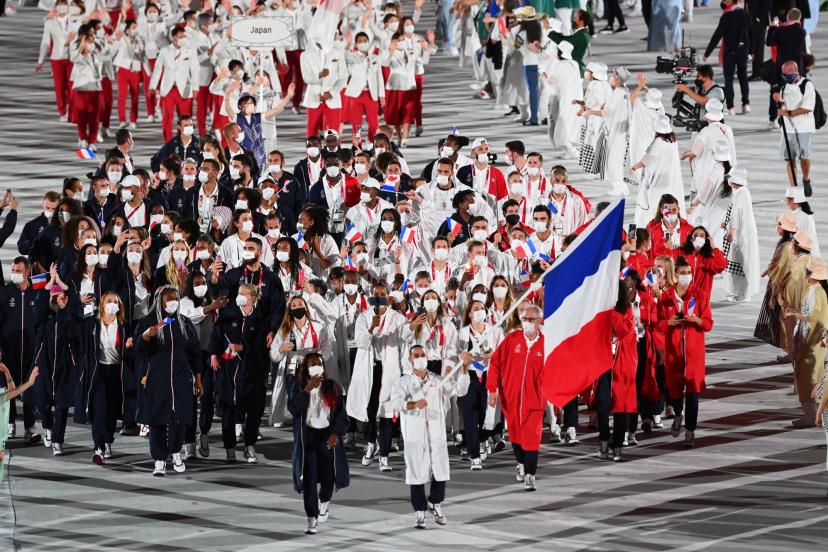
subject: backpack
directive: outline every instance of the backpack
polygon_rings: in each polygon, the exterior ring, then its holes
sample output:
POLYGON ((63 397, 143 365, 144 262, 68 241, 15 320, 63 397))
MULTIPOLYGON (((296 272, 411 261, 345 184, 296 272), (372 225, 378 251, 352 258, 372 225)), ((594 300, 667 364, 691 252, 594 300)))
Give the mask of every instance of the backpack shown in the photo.
MULTIPOLYGON (((822 98, 814 86, 815 96, 815 101, 813 113, 815 121, 815 128, 818 129, 822 128, 828 120, 828 115, 825 110, 822 98)), ((801 92, 804 96, 805 93, 806 83, 810 81, 807 79, 803 79, 799 86, 801 92)))

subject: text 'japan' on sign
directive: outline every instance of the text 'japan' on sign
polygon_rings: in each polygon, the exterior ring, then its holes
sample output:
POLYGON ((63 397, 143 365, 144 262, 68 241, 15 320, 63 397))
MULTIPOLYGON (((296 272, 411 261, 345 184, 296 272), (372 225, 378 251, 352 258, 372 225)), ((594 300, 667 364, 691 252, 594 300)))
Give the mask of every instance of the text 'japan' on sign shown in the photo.
POLYGON ((230 25, 231 31, 231 44, 236 47, 247 47, 252 48, 290 46, 294 32, 292 18, 284 16, 257 16, 255 17, 232 17, 230 25))

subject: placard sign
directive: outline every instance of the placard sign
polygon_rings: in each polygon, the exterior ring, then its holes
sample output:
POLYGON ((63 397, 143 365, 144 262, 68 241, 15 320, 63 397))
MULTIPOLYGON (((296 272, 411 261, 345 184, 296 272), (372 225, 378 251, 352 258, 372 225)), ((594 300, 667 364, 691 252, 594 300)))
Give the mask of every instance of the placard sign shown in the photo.
POLYGON ((285 16, 267 16, 245 17, 232 17, 230 22, 231 34, 231 44, 236 47, 248 47, 252 48, 289 46, 292 41, 294 31, 292 18, 285 16))

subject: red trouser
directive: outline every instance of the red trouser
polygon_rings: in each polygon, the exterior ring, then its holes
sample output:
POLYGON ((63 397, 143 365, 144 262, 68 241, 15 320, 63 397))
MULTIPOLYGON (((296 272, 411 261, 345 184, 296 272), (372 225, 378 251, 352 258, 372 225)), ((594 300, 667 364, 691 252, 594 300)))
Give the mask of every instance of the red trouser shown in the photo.
POLYGON ((307 108, 307 137, 318 135, 324 129, 339 129, 342 108, 330 108, 323 101, 318 108, 307 108))
POLYGON ((105 129, 109 129, 113 105, 113 92, 112 81, 108 78, 103 78, 101 81, 101 86, 102 88, 100 96, 99 117, 99 122, 105 129))
POLYGON ((73 95, 74 97, 74 108, 79 139, 88 142, 90 145, 95 143, 98 133, 100 106, 101 100, 99 91, 79 91, 75 90, 73 95))
POLYGON ((211 106, 212 95, 209 90, 209 86, 199 86, 196 97, 197 106, 196 107, 197 113, 196 117, 199 136, 204 137, 206 136, 206 124, 207 114, 211 106))
POLYGON ((51 60, 51 65, 57 108, 60 116, 66 115, 69 101, 69 78, 71 73, 72 65, 68 59, 63 60, 51 60))
POLYGON ((414 113, 415 125, 419 127, 422 126, 422 114, 423 110, 422 105, 423 85, 424 73, 419 75, 415 75, 416 91, 416 96, 414 109, 414 113))
MULTIPOLYGON (((154 116, 156 108, 157 99, 154 92, 150 87, 151 73, 144 71, 143 74, 143 80, 144 90, 147 112, 148 116, 154 116)), ((148 62, 150 69, 150 71, 155 68, 156 59, 149 59, 148 62)))
POLYGON ((213 106, 213 118, 212 127, 214 130, 216 136, 222 144, 222 147, 227 147, 226 144, 223 133, 224 126, 229 122, 229 118, 225 115, 221 115, 221 107, 224 101, 224 97, 214 94, 211 95, 213 106))
POLYGON ((174 85, 166 95, 161 97, 163 139, 165 143, 173 138, 173 120, 177 111, 179 115, 192 115, 192 98, 186 99, 182 98, 176 85, 174 85))
POLYGON ((372 142, 378 126, 379 101, 372 99, 370 92, 365 89, 357 98, 349 98, 350 108, 350 114, 352 129, 352 136, 356 138, 364 115, 368 125, 368 140, 372 142))
POLYGON ((293 82, 295 86, 295 93, 292 102, 293 107, 299 109, 303 95, 304 86, 305 84, 302 77, 300 63, 300 57, 303 50, 291 50, 285 52, 288 68, 287 74, 281 79, 282 93, 283 96, 287 94, 288 85, 293 82))
POLYGON ((119 67, 117 71, 118 101, 118 120, 122 123, 126 122, 126 103, 127 93, 130 97, 130 123, 137 123, 139 107, 139 88, 141 80, 141 72, 127 69, 119 67))

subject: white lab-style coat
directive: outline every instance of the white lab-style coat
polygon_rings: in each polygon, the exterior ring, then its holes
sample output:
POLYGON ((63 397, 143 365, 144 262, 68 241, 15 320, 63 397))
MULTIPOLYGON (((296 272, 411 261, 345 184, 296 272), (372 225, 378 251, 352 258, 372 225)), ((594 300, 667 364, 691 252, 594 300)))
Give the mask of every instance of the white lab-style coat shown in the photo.
POLYGON ((384 81, 382 75, 379 56, 372 53, 366 55, 359 52, 350 52, 346 54, 346 61, 349 74, 349 78, 344 95, 355 98, 361 95, 363 91, 367 88, 373 100, 377 101, 385 96, 385 90, 384 81))
POLYGON ((401 375, 401 365, 400 360, 404 353, 403 349, 402 328, 409 323, 403 314, 391 309, 386 309, 379 327, 375 328, 373 335, 369 331, 374 313, 371 309, 359 315, 356 322, 355 337, 357 352, 350 384, 347 392, 348 400, 346 406, 347 414, 357 420, 364 422, 368 422, 367 409, 373 383, 373 369, 375 361, 382 362, 382 380, 379 395, 378 417, 392 418, 396 412, 391 403, 391 395, 393 387, 401 375), (382 358, 376 360, 374 350, 375 344, 382 353, 382 358))
POLYGON ((180 49, 171 44, 161 49, 151 76, 150 89, 159 89, 161 96, 166 96, 171 90, 175 85, 183 99, 192 98, 199 85, 199 67, 198 58, 193 48, 180 49))
POLYGON ((405 446, 404 453, 406 468, 406 484, 411 485, 427 484, 433 479, 437 481, 448 481, 450 477, 449 458, 446 439, 446 416, 450 407, 449 401, 452 396, 464 396, 469 388, 469 375, 458 369, 446 379, 427 371, 424 381, 413 374, 406 374, 394 385, 391 401, 394 408, 400 412, 401 428, 405 446), (425 399, 427 404, 426 408, 407 410, 406 403, 425 399))

